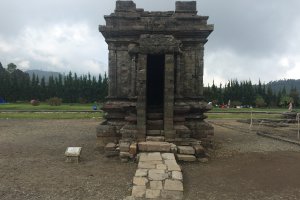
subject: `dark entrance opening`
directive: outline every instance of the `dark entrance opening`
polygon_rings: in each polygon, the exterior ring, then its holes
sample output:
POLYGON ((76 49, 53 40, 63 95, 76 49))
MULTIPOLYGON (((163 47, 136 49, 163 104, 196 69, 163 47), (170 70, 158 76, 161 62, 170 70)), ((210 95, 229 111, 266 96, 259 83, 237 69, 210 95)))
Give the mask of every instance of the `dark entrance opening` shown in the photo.
POLYGON ((164 73, 165 63, 165 55, 148 55, 147 58, 147 108, 149 109, 154 108, 161 109, 163 108, 164 96, 164 77, 165 71, 164 73))

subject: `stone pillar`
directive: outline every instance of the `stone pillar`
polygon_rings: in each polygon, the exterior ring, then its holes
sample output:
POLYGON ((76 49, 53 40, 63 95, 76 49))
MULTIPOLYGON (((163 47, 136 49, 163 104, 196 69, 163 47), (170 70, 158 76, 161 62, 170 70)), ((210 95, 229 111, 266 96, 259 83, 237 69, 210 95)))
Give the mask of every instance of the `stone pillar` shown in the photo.
POLYGON ((130 95, 131 97, 135 97, 136 95, 136 70, 137 72, 136 65, 136 55, 134 55, 133 57, 132 55, 131 64, 131 80, 130 78, 131 83, 130 88, 131 88, 130 95))
POLYGON ((109 82, 108 95, 109 97, 113 97, 117 95, 116 94, 117 88, 116 89, 117 81, 117 51, 113 48, 109 48, 109 65, 108 70, 109 68, 108 74, 109 82))
POLYGON ((146 137, 146 93, 147 93, 146 89, 147 69, 147 55, 145 54, 139 54, 138 58, 137 75, 137 89, 136 87, 137 95, 137 128, 138 132, 137 139, 139 141, 144 141, 146 137))
POLYGON ((176 86, 176 98, 179 98, 181 95, 181 89, 182 85, 181 80, 181 73, 182 75, 181 70, 182 65, 181 61, 182 62, 179 54, 174 58, 176 58, 175 63, 176 63, 175 65, 175 69, 174 73, 176 78, 175 88, 176 86))
POLYGON ((200 44, 199 63, 199 75, 198 73, 199 79, 199 95, 202 96, 203 96, 203 90, 204 86, 203 82, 204 70, 204 44, 200 44))
POLYGON ((164 91, 164 127, 165 137, 168 138, 175 138, 175 131, 173 131, 173 122, 174 95, 174 70, 175 64, 174 55, 172 54, 166 54, 165 57, 165 77, 164 84, 165 82, 164 91))

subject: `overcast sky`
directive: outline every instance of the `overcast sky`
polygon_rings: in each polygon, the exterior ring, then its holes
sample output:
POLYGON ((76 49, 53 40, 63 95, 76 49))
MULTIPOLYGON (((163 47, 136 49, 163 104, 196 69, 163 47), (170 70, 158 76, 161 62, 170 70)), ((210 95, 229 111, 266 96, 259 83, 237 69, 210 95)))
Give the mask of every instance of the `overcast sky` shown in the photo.
MULTIPOLYGON (((218 84, 221 80, 224 84, 228 80, 235 78, 239 80, 252 80, 255 84, 260 79, 264 82, 280 79, 289 78, 300 79, 300 0, 197 0, 198 14, 210 16, 209 23, 215 25, 215 30, 211 35, 205 47, 205 71, 204 80, 206 85, 214 80, 218 84)), ((16 63, 21 70, 38 69, 52 71, 85 73, 89 72, 93 74, 102 73, 107 70, 107 46, 102 36, 98 31, 98 24, 106 24, 102 16, 111 13, 115 7, 115 0, 0 0, 0 61, 4 66, 11 62, 16 63)), ((175 0, 134 0, 138 7, 150 11, 175 10, 175 0)))

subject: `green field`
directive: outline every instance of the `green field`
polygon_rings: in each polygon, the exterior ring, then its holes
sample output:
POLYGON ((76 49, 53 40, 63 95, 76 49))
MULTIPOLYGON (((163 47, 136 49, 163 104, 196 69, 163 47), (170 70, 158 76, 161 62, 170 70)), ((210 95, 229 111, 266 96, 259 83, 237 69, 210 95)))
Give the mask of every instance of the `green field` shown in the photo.
MULTIPOLYGON (((251 118, 251 114, 250 112, 248 113, 207 113, 208 119, 249 119, 251 118)), ((254 113, 253 112, 252 118, 255 119, 277 119, 281 118, 281 115, 276 113, 272 114, 254 113)))
POLYGON ((59 106, 51 106, 46 103, 41 103, 41 104, 37 106, 33 106, 29 103, 11 103, 7 104, 0 104, 0 111, 3 110, 22 110, 20 111, 28 110, 26 111, 35 110, 55 110, 62 111, 60 110, 69 111, 73 110, 80 111, 85 111, 92 110, 92 106, 95 104, 63 104, 59 106))
POLYGON ((45 103, 41 103, 41 104, 37 106, 33 106, 29 103, 12 103, 10 104, 0 104, 0 119, 95 119, 102 118, 103 113, 98 111, 94 112, 92 108, 94 104, 63 104, 59 106, 51 106, 45 103), (90 112, 84 112, 88 110, 90 112))
POLYGON ((233 108, 214 108, 209 112, 275 112, 280 113, 289 111, 288 110, 288 108, 239 108, 241 109, 233 108))
POLYGON ((101 119, 103 115, 103 113, 99 112, 75 112, 77 113, 63 112, 50 113, 44 112, 33 112, 35 113, 30 112, 26 112, 18 113, 20 112, 16 112, 12 113, 0 113, 0 119, 101 119))
MULTIPOLYGON (((51 106, 45 103, 42 103, 38 106, 33 106, 29 103, 14 103, 10 104, 0 104, 0 119, 85 119, 102 118, 103 113, 98 111, 93 112, 92 108, 94 104, 63 104, 60 106, 51 106)), ((219 108, 214 108, 206 114, 209 119, 251 119, 251 112, 253 112, 253 119, 277 119, 281 117, 280 114, 289 110, 285 108, 281 109, 257 108, 252 109, 248 108, 234 109, 236 108, 223 109, 219 108)), ((98 104, 98 109, 100 107, 98 104)))

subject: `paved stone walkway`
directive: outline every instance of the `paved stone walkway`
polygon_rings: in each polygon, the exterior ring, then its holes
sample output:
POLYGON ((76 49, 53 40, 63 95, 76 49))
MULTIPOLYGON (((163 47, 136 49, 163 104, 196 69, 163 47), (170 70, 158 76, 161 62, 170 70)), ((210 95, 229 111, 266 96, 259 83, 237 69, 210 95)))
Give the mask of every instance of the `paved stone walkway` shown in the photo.
POLYGON ((155 152, 153 153, 140 153, 138 167, 135 174, 133 178, 132 196, 125 198, 128 199, 173 199, 177 200, 179 199, 183 199, 183 179, 182 172, 180 167, 177 163, 175 157, 173 153, 165 153, 155 152))

